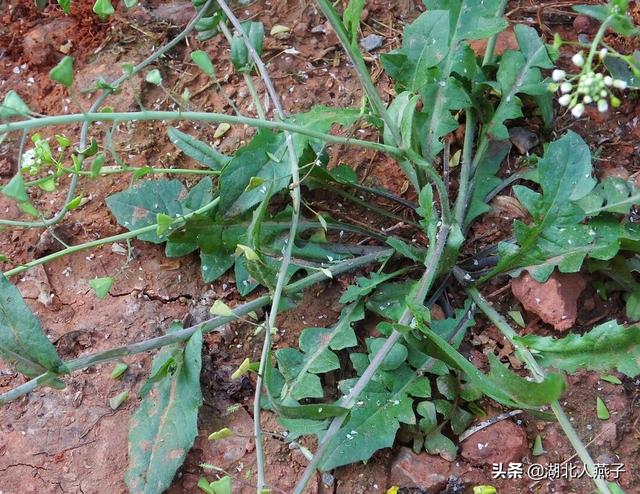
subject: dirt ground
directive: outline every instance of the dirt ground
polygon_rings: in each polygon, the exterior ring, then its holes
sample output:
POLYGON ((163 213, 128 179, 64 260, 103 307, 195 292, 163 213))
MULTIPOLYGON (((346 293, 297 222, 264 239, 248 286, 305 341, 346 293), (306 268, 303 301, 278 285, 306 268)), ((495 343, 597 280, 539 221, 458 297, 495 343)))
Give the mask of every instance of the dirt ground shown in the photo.
MULTIPOLYGON (((134 240, 132 258, 127 260, 125 244, 81 252, 12 278, 63 358, 68 359, 162 334, 173 319, 196 323, 206 318, 213 300, 220 298, 232 306, 241 300, 231 274, 210 285, 201 281, 197 256, 167 260, 161 247, 134 240), (116 280, 106 301, 97 299, 86 281, 116 273, 116 280)), ((125 492, 128 422, 138 403, 137 392, 147 377, 152 355, 145 354, 124 359, 130 367, 121 381, 109 378, 113 364, 101 365, 64 378, 67 387, 61 391, 43 388, 0 409, 0 494, 125 492), (114 412, 108 399, 128 388, 132 398, 114 412)), ((141 6, 128 12, 123 7, 105 23, 91 15, 92 0, 74 0, 71 17, 52 6, 38 14, 30 1, 10 0, 0 13, 0 97, 14 88, 35 112, 46 114, 73 112, 88 107, 93 97, 76 89, 89 86, 101 76, 108 80, 120 76, 123 62, 138 61, 179 32, 193 14, 188 2, 140 1, 141 6), (77 85, 70 95, 46 75, 62 56, 65 50, 74 56, 77 85)), ((200 435, 169 492, 175 494, 195 492, 202 462, 218 465, 234 476, 234 493, 254 492, 254 446, 251 438, 238 436, 212 443, 206 439, 211 432, 227 426, 251 436, 253 380, 230 381, 229 375, 248 354, 256 361, 262 348, 251 327, 235 324, 205 337, 202 378, 205 402, 199 414, 200 435)), ((289 36, 281 40, 267 35, 264 57, 287 112, 305 111, 317 103, 342 107, 360 105, 361 90, 333 35, 316 28, 325 22, 309 1, 288 1, 258 1, 238 9, 242 17, 263 20, 267 34, 276 23, 292 28, 289 36)), ((500 493, 590 493, 592 484, 585 478, 574 482, 524 479, 493 480, 490 463, 464 454, 451 464, 424 454, 412 458, 400 440, 395 449, 378 452, 370 462, 345 467, 316 478, 309 493, 383 493, 398 479, 396 467, 404 465, 408 477, 438 471, 444 479, 432 490, 408 489, 404 492, 471 492, 471 485, 493 484, 500 493)), ((626 464, 620 482, 628 494, 640 493, 640 431, 639 382, 621 376, 622 386, 603 382, 597 374, 583 372, 570 377, 563 403, 574 425, 598 462, 626 464), (595 396, 603 398, 613 418, 605 423, 595 417, 595 396)), ((218 37, 200 44, 192 35, 157 64, 172 95, 190 90, 192 109, 230 112, 226 97, 218 92, 188 59, 192 48, 209 52, 227 97, 234 99, 241 110, 252 113, 250 98, 240 77, 232 73, 226 41, 218 37)), ((562 115, 552 133, 574 129, 599 153, 598 172, 632 177, 640 169, 638 103, 631 100, 605 118, 593 111, 579 121, 562 115)), ((573 451, 557 425, 522 415, 470 438, 462 450, 483 449, 508 462, 510 439, 522 436, 520 447, 530 448, 539 433, 546 453, 529 461, 545 464, 572 461, 573 451)), ((79 190, 91 200, 68 215, 54 233, 73 245, 121 232, 104 203, 106 197, 130 185, 122 176, 109 176, 96 181, 82 180, 79 190)), ((170 143, 161 123, 120 124, 113 136, 117 152, 132 166, 196 166, 170 143)), ((420 1, 400 0, 367 2, 362 34, 382 34, 384 45, 368 58, 374 79, 387 101, 393 96, 391 85, 383 73, 376 54, 398 47, 402 27, 424 9, 420 1)), ((348 275, 310 289, 298 309, 280 316, 275 346, 293 345, 304 326, 331 324, 340 313, 339 294, 353 276, 348 275)), ((376 153, 333 146, 331 159, 350 164, 367 184, 386 188, 411 200, 402 173, 393 160, 376 153)), ((523 0, 509 3, 510 20, 528 22, 548 37, 557 30, 569 39, 578 35, 565 1, 542 10, 523 0)), ((266 436, 267 480, 279 492, 290 492, 307 463, 302 454, 270 436, 266 436)), ((0 265, 3 270, 46 254, 51 248, 51 235, 38 230, 8 229, 0 233, 0 252, 10 260, 0 265)), ((120 111, 136 111, 139 102, 151 109, 172 109, 174 104, 167 94, 138 77, 106 103, 120 111)), ((465 341, 464 349, 477 366, 486 366, 485 350, 495 347, 506 360, 513 351, 494 327, 481 319, 465 341)), ((500 240, 518 211, 499 206, 472 229, 472 245, 479 247, 500 240)), ((584 292, 577 329, 622 315, 619 299, 603 304, 592 289, 584 292)), ((380 229, 395 226, 366 211, 347 209, 315 193, 314 206, 337 217, 349 215, 380 229)), ((12 135, 0 145, 0 179, 4 184, 16 170, 18 136, 12 135)), ((483 288, 493 303, 508 309, 516 303, 504 278, 483 288)), ((49 216, 64 204, 64 188, 55 193, 33 192, 31 201, 49 216)), ((249 129, 232 128, 215 143, 220 150, 231 152, 251 136, 249 129)), ((0 393, 26 381, 7 366, 0 363, 0 393)), ((179 128, 212 143, 215 126, 179 124, 179 128)), ((0 210, 6 219, 20 216, 15 204, 0 195, 0 210)), ((534 317, 528 317, 526 331, 550 335, 550 328, 534 317)), ((76 141, 80 130, 78 125, 54 129, 76 141)), ((264 430, 274 432, 280 430, 272 415, 264 414, 264 430)), ((543 138, 552 137, 533 119, 525 124, 543 138)), ((516 155, 505 162, 501 174, 512 173, 516 155)), ((103 138, 105 129, 95 124, 91 134, 103 138)), ((413 231, 401 226, 395 233, 411 238, 413 231)), ((482 406, 495 413, 502 412, 487 400, 482 406)), ((498 45, 503 50, 511 42, 507 35, 498 45)))

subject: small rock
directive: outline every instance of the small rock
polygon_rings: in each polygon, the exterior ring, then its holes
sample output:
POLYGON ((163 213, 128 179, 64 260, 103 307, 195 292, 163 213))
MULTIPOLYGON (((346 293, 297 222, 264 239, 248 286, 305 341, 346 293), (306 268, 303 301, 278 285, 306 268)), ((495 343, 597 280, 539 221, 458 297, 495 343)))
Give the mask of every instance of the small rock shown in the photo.
MULTIPOLYGON (((495 55, 500 55, 507 50, 518 50, 519 46, 514 32, 512 28, 509 28, 498 34, 494 51, 495 55)), ((470 41, 469 45, 476 54, 480 56, 485 54, 487 43, 487 39, 470 41)))
POLYGON ((376 34, 370 34, 360 40, 360 46, 365 50, 369 52, 373 51, 383 45, 384 37, 376 34))
POLYGON ((546 323, 553 325, 556 330, 563 331, 573 327, 577 317, 577 305, 579 297, 588 284, 584 275, 577 273, 569 274, 554 272, 545 283, 541 283, 533 279, 530 274, 526 273, 513 280, 511 287, 513 295, 520 301, 526 310, 537 315, 546 323))
POLYGON ((479 465, 490 465, 498 463, 507 464, 513 462, 518 462, 529 453, 527 438, 525 431, 514 423, 508 420, 502 420, 474 434, 464 441, 461 446, 461 456, 471 463, 479 465))
POLYGON ((24 35, 23 44, 23 51, 28 58, 28 64, 34 66, 56 62, 54 61, 61 56, 57 54, 60 47, 69 41, 73 36, 78 26, 76 21, 69 17, 56 18, 50 22, 35 27, 30 30, 24 35))
POLYGON ((69 227, 63 225, 61 226, 56 226, 46 230, 41 234, 35 247, 35 251, 36 257, 41 257, 62 250, 66 247, 64 244, 69 244, 72 235, 69 227))
POLYGON ((193 9, 190 1, 184 1, 182 2, 173 2, 159 5, 158 7, 150 11, 150 14, 153 19, 157 21, 164 21, 179 27, 184 27, 189 23, 193 16, 193 9))
POLYGON ((630 173, 624 166, 620 165, 615 165, 611 163, 603 163, 600 169, 600 178, 603 179, 609 177, 619 178, 627 181, 630 177, 630 173))
POLYGON ((391 466, 390 475, 388 485, 397 485, 404 488, 417 488, 422 489, 428 492, 439 492, 446 487, 452 468, 452 464, 438 456, 426 454, 426 453, 415 454, 410 448, 402 447, 391 466))
POLYGON ((599 22, 592 18, 585 15, 579 15, 574 19, 573 26, 575 31, 579 34, 595 34, 599 27, 599 22))
POLYGON ((512 143, 518 150, 521 154, 525 155, 540 142, 537 134, 524 127, 518 127, 509 128, 509 136, 512 143))

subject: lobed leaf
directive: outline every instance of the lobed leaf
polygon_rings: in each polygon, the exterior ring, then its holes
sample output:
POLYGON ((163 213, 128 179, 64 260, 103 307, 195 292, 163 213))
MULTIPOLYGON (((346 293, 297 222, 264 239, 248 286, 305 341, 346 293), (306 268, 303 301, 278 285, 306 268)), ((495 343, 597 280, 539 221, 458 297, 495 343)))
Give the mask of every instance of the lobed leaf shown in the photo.
POLYGON ((169 127, 167 133, 172 143, 177 147, 186 155, 213 170, 218 171, 225 167, 232 158, 221 153, 214 148, 173 127, 169 127))

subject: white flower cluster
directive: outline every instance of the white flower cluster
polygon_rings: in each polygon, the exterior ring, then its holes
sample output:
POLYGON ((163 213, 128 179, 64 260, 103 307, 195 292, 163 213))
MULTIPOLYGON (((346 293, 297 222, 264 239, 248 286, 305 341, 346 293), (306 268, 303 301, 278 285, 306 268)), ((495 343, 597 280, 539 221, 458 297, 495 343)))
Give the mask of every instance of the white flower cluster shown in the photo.
MULTIPOLYGON (((562 94, 558 101, 560 105, 569 107, 573 116, 579 118, 585 112, 585 105, 596 103, 599 112, 608 112, 610 102, 612 107, 616 108, 621 104, 620 99, 615 96, 610 89, 614 88, 624 90, 627 86, 626 81, 616 79, 604 74, 595 72, 589 67, 585 67, 585 60, 583 54, 579 52, 572 57, 572 61, 575 66, 583 69, 578 75, 568 78, 564 70, 557 69, 553 71, 552 76, 554 83, 550 88, 555 91, 559 89, 562 94)), ((603 48, 599 53, 599 59, 604 59, 607 54, 607 49, 603 48)))

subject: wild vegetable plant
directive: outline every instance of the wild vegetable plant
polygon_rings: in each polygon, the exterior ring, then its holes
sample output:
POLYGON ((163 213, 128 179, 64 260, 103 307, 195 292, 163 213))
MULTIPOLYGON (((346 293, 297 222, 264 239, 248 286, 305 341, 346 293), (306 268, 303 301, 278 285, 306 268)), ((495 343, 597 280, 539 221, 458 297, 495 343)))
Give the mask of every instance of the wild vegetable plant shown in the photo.
MULTIPOLYGON (((265 341, 259 363, 245 360, 232 377, 258 372, 254 409, 258 493, 272 491, 266 480, 260 410, 271 409, 287 432, 286 441, 316 434, 318 447, 313 452, 301 446, 310 461, 293 492, 301 493, 315 472, 369 459, 376 451, 392 446, 400 429, 410 432, 415 448, 453 460, 458 452, 455 440, 482 411, 481 397, 557 421, 590 473, 596 472, 593 460, 559 403, 565 387, 562 371, 615 369, 631 378, 640 374, 637 352, 640 330, 610 321, 586 333, 557 338, 519 335, 479 291, 485 281, 526 272, 543 282, 556 270, 566 273, 623 265, 631 274, 640 242, 640 227, 628 217, 640 194, 628 184, 594 179, 591 152, 581 137, 569 130, 528 158, 530 169, 509 180, 496 176, 511 147, 508 129, 516 118, 541 118, 550 129, 553 124, 553 97, 546 74, 571 85, 572 110, 585 103, 586 78, 603 82, 609 102, 622 97, 622 85, 591 75, 607 27, 632 35, 624 1, 580 10, 604 22, 576 76, 554 72, 559 46, 546 45, 533 27, 514 25, 518 49, 494 54, 495 37, 507 27, 502 0, 425 0, 426 10, 405 28, 401 47, 381 56, 382 65, 395 84, 396 94, 387 105, 378 94, 356 42, 362 2, 352 0, 341 18, 328 0, 316 0, 338 37, 366 93, 366 105, 356 109, 316 107, 305 113, 286 115, 260 56, 265 29, 259 22, 240 23, 224 1, 194 0, 197 15, 181 34, 141 64, 124 66, 121 79, 96 84, 99 95, 89 112, 46 117, 34 115, 17 93, 9 91, 0 110, 0 134, 22 132, 20 163, 27 162, 1 191, 37 220, 0 220, 7 227, 50 227, 83 202, 74 192, 79 179, 97 180, 108 174, 132 174, 136 181, 130 188, 109 197, 106 204, 126 233, 71 247, 13 268, 0 277, 0 355, 32 380, 0 396, 3 404, 42 386, 63 386, 60 376, 125 356, 158 349, 130 427, 129 467, 125 479, 132 492, 157 493, 167 489, 196 437, 200 392, 202 335, 269 306, 256 332, 265 341), (165 335, 63 362, 8 277, 74 252, 133 238, 163 245, 168 258, 199 252, 203 281, 211 283, 233 268, 240 294, 261 293, 234 309, 216 300, 210 320, 188 328, 172 326, 165 335), (162 86, 162 74, 149 66, 195 28, 205 40, 220 34, 230 39, 232 65, 247 81, 257 118, 191 110, 120 112, 101 105, 127 80, 140 73, 150 83, 162 86), (108 131, 104 144, 89 136, 90 124, 148 120, 213 122, 223 125, 247 125, 258 129, 250 141, 228 156, 172 126, 166 133, 182 153, 203 164, 202 170, 129 166, 118 160, 108 131), (342 295, 339 321, 327 327, 302 328, 298 348, 271 348, 278 314, 298 304, 301 290, 345 272, 368 268, 342 295), (427 239, 416 243, 316 212, 306 191, 319 188, 360 206, 363 194, 381 197, 407 209, 414 219, 405 222, 427 239), (326 168, 333 144, 367 148, 392 156, 405 174, 417 204, 386 191, 364 186, 349 166, 326 168), (521 377, 490 352, 488 374, 478 369, 457 349, 479 311, 510 340, 531 376, 521 377), (470 255, 463 255, 469 227, 491 209, 489 200, 509 187, 530 218, 513 223, 513 237, 470 255), (30 201, 29 187, 55 191, 64 177, 70 177, 67 203, 57 215, 45 219, 30 201), (83 122, 78 148, 66 136, 57 135, 58 152, 34 129, 83 122), (379 129, 379 141, 360 140, 338 134, 366 123, 379 129), (180 174, 203 175, 188 192, 180 180, 149 177, 180 174), (377 336, 362 338, 357 323, 377 316, 377 336), (341 242, 343 232, 377 241, 377 246, 341 242), (261 77, 274 110, 260 98, 252 77, 261 77), (470 41, 487 39, 487 50, 481 59, 470 48, 470 41), (445 320, 433 319, 430 309, 438 301, 446 310, 445 320), (449 137, 463 125, 465 138, 458 144, 449 137), (275 200, 287 193, 292 197, 289 207, 275 200), (337 385, 329 376, 340 369, 337 385), (35 147, 22 152, 29 138, 35 147)), ((73 86, 73 62, 65 58, 51 72, 52 79, 68 87, 73 86)), ((230 476, 210 483, 204 476, 198 486, 205 492, 231 492, 230 476)), ((200 49, 190 56, 206 75, 215 78, 215 63, 200 49)), ((92 280, 97 295, 105 298, 116 277, 92 280)), ((618 486, 594 477, 596 488, 603 493, 622 492, 618 486)), ((382 206, 370 206, 371 212, 397 220, 398 216, 382 206)), ((210 435, 213 441, 234 433, 225 428, 210 435)), ((631 298, 639 299, 637 284, 630 273, 631 298)))

